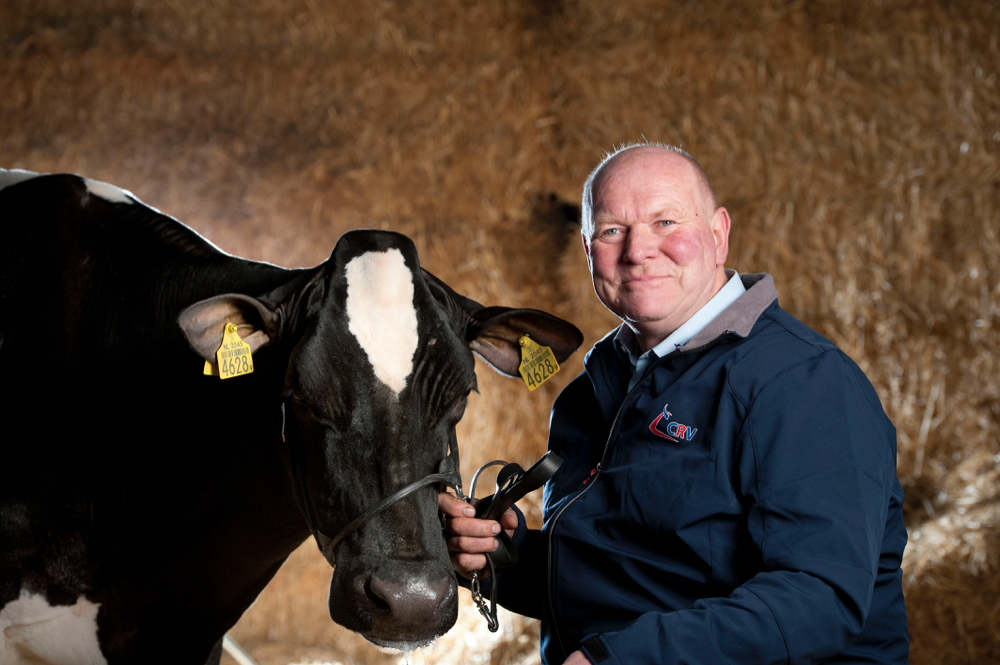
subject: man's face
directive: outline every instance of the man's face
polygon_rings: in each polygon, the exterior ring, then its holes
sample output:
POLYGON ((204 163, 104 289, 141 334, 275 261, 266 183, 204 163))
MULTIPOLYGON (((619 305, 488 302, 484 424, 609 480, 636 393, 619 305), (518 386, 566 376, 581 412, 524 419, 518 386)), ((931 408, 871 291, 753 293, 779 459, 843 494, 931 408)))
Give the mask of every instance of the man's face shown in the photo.
POLYGON ((728 250, 729 216, 724 208, 713 209, 710 197, 700 184, 694 167, 682 157, 660 148, 640 147, 621 153, 599 173, 593 184, 594 235, 589 245, 584 241, 598 298, 615 314, 630 324, 637 333, 642 352, 652 348, 696 313, 725 283, 724 265, 728 250))

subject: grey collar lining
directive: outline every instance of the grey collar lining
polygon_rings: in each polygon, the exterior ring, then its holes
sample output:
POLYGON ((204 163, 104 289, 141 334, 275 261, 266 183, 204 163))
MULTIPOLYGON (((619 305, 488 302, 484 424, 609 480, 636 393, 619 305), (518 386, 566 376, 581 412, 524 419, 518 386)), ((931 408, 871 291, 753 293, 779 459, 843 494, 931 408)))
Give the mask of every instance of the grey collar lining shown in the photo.
MULTIPOLYGON (((728 332, 733 332, 743 337, 747 336, 763 312, 778 296, 772 276, 766 273, 742 274, 741 279, 747 291, 686 344, 684 348, 693 349, 702 347, 728 332)), ((727 269, 726 274, 731 277, 734 272, 727 269)))

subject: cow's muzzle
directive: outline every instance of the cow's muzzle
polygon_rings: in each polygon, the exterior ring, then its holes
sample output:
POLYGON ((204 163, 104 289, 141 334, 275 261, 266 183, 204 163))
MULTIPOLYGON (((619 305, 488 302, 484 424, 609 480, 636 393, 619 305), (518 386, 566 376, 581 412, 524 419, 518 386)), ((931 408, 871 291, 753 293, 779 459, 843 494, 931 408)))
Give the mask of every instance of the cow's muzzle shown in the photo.
POLYGON ((331 618, 336 622, 358 633, 376 645, 407 652, 428 644, 453 626, 457 617, 457 585, 454 573, 450 566, 424 561, 407 561, 387 559, 374 568, 339 564, 332 577, 328 605, 331 618))

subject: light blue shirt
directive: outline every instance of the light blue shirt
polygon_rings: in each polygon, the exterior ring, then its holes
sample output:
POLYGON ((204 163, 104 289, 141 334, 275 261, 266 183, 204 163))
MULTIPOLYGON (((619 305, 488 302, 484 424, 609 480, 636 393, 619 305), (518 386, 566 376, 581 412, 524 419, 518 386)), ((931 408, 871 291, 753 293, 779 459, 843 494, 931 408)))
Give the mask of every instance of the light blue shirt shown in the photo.
POLYGON ((732 271, 730 278, 715 296, 682 325, 656 346, 637 358, 635 354, 637 346, 635 335, 628 325, 622 325, 615 337, 615 347, 621 357, 631 363, 634 369, 629 385, 629 392, 637 384, 651 363, 683 347, 722 312, 746 292, 738 273, 732 271))

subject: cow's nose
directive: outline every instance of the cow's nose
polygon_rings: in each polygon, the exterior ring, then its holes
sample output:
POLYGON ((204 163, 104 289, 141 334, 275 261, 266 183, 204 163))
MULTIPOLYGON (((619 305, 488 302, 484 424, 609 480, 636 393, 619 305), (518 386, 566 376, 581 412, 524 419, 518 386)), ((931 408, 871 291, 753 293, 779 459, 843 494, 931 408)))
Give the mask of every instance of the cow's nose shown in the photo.
POLYGON ((377 645, 407 651, 428 643, 451 628, 457 618, 458 602, 457 584, 450 563, 391 559, 383 559, 373 565, 364 565, 364 561, 356 560, 339 563, 332 578, 328 605, 331 618, 338 623, 360 634, 377 645))
POLYGON ((455 577, 451 574, 431 574, 428 570, 415 571, 413 564, 405 563, 399 565, 382 567, 372 575, 364 589, 367 601, 374 607, 373 617, 376 623, 386 628, 391 626, 413 634, 425 634, 439 630, 445 616, 451 612, 457 592, 455 577))

